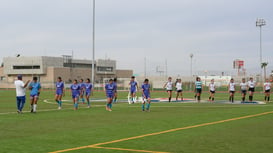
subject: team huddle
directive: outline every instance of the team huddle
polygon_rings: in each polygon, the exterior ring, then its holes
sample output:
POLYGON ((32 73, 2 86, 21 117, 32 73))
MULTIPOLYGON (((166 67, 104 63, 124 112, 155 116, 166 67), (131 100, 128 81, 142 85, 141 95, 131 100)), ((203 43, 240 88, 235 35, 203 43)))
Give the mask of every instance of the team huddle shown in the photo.
MULTIPOLYGON (((37 102, 39 98, 41 87, 41 85, 37 77, 33 77, 32 83, 29 79, 25 84, 22 80, 22 75, 17 75, 18 80, 15 81, 16 92, 17 108, 17 112, 21 114, 25 103, 26 98, 25 93, 25 88, 29 87, 30 91, 30 99, 31 113, 35 113, 37 109, 37 102)), ((93 92, 93 85, 88 78, 86 80, 80 79, 79 82, 75 79, 71 85, 70 84, 70 88, 74 109, 74 110, 78 110, 78 105, 80 101, 84 104, 86 99, 88 109, 91 107, 90 97, 93 92)), ((106 106, 106 111, 112 111, 112 104, 117 102, 117 80, 116 78, 110 79, 104 87, 107 101, 106 106)), ((178 101, 179 96, 183 102, 183 95, 182 80, 178 78, 174 84, 171 79, 173 78, 169 77, 167 82, 163 86, 166 90, 168 94, 168 101, 171 102, 172 98, 173 87, 177 88, 176 89, 176 101, 178 101)), ((251 102, 253 101, 253 97, 255 90, 256 83, 251 77, 247 83, 244 77, 239 85, 241 92, 242 97, 241 101, 244 102, 246 101, 247 90, 249 94, 248 101, 251 102)), ((141 86, 142 94, 142 111, 150 111, 151 98, 150 91, 151 86, 148 79, 145 79, 141 86)), ((56 89, 55 94, 55 100, 58 106, 58 109, 62 109, 62 99, 65 94, 65 86, 63 81, 61 77, 58 77, 55 86, 56 89)), ((128 98, 129 104, 133 104, 137 101, 136 94, 139 87, 137 82, 133 75, 129 83, 129 94, 128 98)), ((195 89, 194 87, 196 101, 201 102, 201 95, 203 87, 203 84, 200 77, 197 77, 195 83, 195 89)), ((229 101, 233 103, 234 101, 234 95, 236 91, 236 84, 232 78, 228 84, 229 101)), ((264 101, 269 103, 270 99, 270 94, 271 84, 267 78, 263 86, 265 96, 264 101)), ((208 86, 210 95, 208 100, 214 102, 215 98, 216 85, 215 84, 214 79, 212 79, 208 86)))

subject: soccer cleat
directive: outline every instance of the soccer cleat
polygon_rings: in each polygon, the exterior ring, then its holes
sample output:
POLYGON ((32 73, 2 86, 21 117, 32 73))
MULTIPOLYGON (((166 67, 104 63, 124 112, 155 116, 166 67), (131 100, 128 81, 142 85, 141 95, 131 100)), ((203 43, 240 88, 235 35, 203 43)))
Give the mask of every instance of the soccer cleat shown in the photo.
POLYGON ((58 110, 61 110, 63 108, 59 107, 58 106, 58 110))

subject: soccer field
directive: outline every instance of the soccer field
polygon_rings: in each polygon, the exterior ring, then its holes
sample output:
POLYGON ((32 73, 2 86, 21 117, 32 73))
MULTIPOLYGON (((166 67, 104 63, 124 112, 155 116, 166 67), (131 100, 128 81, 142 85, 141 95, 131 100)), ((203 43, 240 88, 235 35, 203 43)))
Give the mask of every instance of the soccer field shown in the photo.
MULTIPOLYGON (((148 153, 152 152, 163 153, 229 153, 272 153, 273 147, 273 104, 227 104, 219 102, 228 99, 228 93, 216 93, 216 103, 211 103, 207 102, 197 103, 175 102, 170 103, 164 102, 156 102, 151 104, 151 112, 142 112, 140 103, 130 105, 124 102, 119 102, 113 105, 113 111, 109 112, 105 110, 105 106, 104 93, 100 91, 95 91, 93 99, 103 99, 92 103, 92 108, 88 109, 85 104, 80 104, 79 110, 74 111, 70 96, 68 93, 64 98, 63 110, 57 110, 57 105, 54 101, 54 91, 48 90, 41 92, 41 97, 38 104, 38 109, 36 114, 29 112, 29 99, 28 97, 23 114, 16 114, 15 91, 11 90, 0 90, 0 137, 0 143, 1 153, 44 153, 48 152, 91 153, 148 153)), ((152 98, 167 98, 167 93, 158 91, 152 93, 152 98)), ((126 99, 128 92, 119 92, 119 99, 126 99)), ((263 100, 263 94, 257 92, 253 98, 263 100)), ((193 99, 193 93, 185 93, 183 97, 193 99)), ((208 93, 204 92, 202 96, 203 101, 208 98, 208 93)), ((237 92, 235 99, 240 101, 240 96, 237 92)))

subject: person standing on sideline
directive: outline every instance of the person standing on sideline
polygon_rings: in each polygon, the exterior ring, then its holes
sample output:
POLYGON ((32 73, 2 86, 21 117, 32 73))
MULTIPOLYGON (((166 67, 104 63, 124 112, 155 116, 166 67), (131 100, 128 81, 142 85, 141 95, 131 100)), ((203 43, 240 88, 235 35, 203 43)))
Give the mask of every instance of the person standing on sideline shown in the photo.
POLYGON ((138 88, 138 84, 135 80, 135 76, 132 76, 129 84, 130 88, 130 91, 131 103, 135 103, 136 101, 136 93, 138 88))
POLYGON ((254 79, 251 77, 250 78, 249 82, 248 80, 248 85, 249 97, 249 101, 252 102, 253 100, 253 95, 255 91, 256 82, 252 80, 254 79))
POLYGON ((29 79, 25 84, 22 80, 22 75, 18 75, 17 77, 18 81, 17 79, 14 83, 16 88, 16 93, 17 107, 17 111, 20 115, 21 114, 26 100, 25 88, 27 87, 30 81, 29 79))
POLYGON ((246 82, 245 78, 243 78, 241 83, 240 84, 241 91, 242 97, 242 102, 245 102, 245 98, 247 91, 248 84, 246 82))
POLYGON ((114 95, 114 93, 116 89, 115 90, 115 85, 113 83, 113 79, 111 79, 108 81, 110 82, 105 85, 105 90, 107 99, 106 110, 108 111, 112 111, 112 103, 114 95))
POLYGON ((85 87, 86 92, 85 90, 86 98, 86 99, 88 107, 89 109, 91 106, 90 99, 89 98, 92 92, 93 87, 92 83, 91 83, 89 78, 87 78, 86 80, 85 87))
POLYGON ((66 95, 65 94, 64 82, 63 82, 61 77, 59 77, 57 78, 56 87, 55 100, 58 104, 58 109, 61 109, 62 105, 62 97, 66 95))
POLYGON ((145 111, 145 104, 147 101, 146 107, 146 111, 148 111, 149 113, 150 109, 151 98, 150 95, 150 87, 149 80, 147 79, 145 79, 143 84, 142 85, 142 96, 143 100, 142 107, 142 111, 145 111))
POLYGON ((229 101, 233 103, 234 101, 234 97, 236 85, 234 82, 234 80, 232 77, 228 85, 229 96, 230 94, 229 99, 229 101))
POLYGON ((264 90, 265 96, 264 101, 268 103, 270 101, 270 97, 271 83, 270 84, 269 79, 266 79, 266 83, 265 81, 263 88, 264 86, 264 90))
POLYGON ((175 87, 176 85, 176 101, 178 101, 178 97, 180 96, 181 97, 181 101, 183 101, 183 92, 182 94, 183 90, 182 85, 182 81, 179 77, 179 80, 178 78, 175 87))
POLYGON ((195 83, 195 87, 197 99, 198 103, 200 103, 202 90, 202 85, 203 87, 201 80, 201 78, 199 77, 197 77, 197 81, 195 83))
POLYGON ((170 77, 168 77, 168 81, 164 84, 163 88, 166 88, 166 90, 168 94, 169 97, 168 98, 169 102, 171 102, 172 96, 173 85, 172 78, 170 77))
POLYGON ((113 80, 113 84, 114 84, 116 91, 115 89, 114 94, 113 103, 116 103, 117 101, 117 95, 118 97, 117 90, 117 78, 114 78, 113 80))
POLYGON ((210 101, 214 102, 214 98, 216 89, 216 86, 214 82, 214 79, 212 79, 209 85, 209 93, 210 91, 209 101, 210 101))
POLYGON ((40 82, 38 82, 38 78, 37 77, 33 77, 33 81, 29 84, 29 89, 31 90, 30 95, 31 112, 32 113, 36 113, 37 103, 39 98, 41 86, 40 82))
POLYGON ((70 86, 72 98, 74 106, 74 110, 78 110, 78 99, 80 95, 80 90, 81 88, 76 79, 72 82, 74 83, 70 86))

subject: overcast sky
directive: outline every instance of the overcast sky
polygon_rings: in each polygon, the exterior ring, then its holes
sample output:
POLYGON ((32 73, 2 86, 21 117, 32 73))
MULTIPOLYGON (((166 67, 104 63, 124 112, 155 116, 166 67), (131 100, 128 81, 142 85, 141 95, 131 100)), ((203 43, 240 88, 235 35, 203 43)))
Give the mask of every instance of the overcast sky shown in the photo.
MULTIPOLYGON (((266 26, 262 27, 263 49, 263 60, 269 62, 268 68, 273 70, 273 0, 267 0, 96 0, 96 28, 95 59, 101 59, 108 58, 117 60, 118 69, 133 69, 136 74, 144 74, 145 57, 147 75, 155 75, 157 66, 163 71, 166 64, 168 75, 190 75, 190 54, 193 53, 193 73, 203 72, 214 73, 214 71, 231 73, 232 69, 232 61, 239 58, 244 60, 247 72, 252 76, 259 67, 259 57, 260 33, 259 29, 255 24, 257 18, 265 18, 266 26)), ((0 0, 0 32, 1 46, 0 62, 5 56, 13 56, 18 53, 24 56, 60 56, 66 54, 71 54, 73 49, 75 58, 92 59, 92 0, 0 0)))

